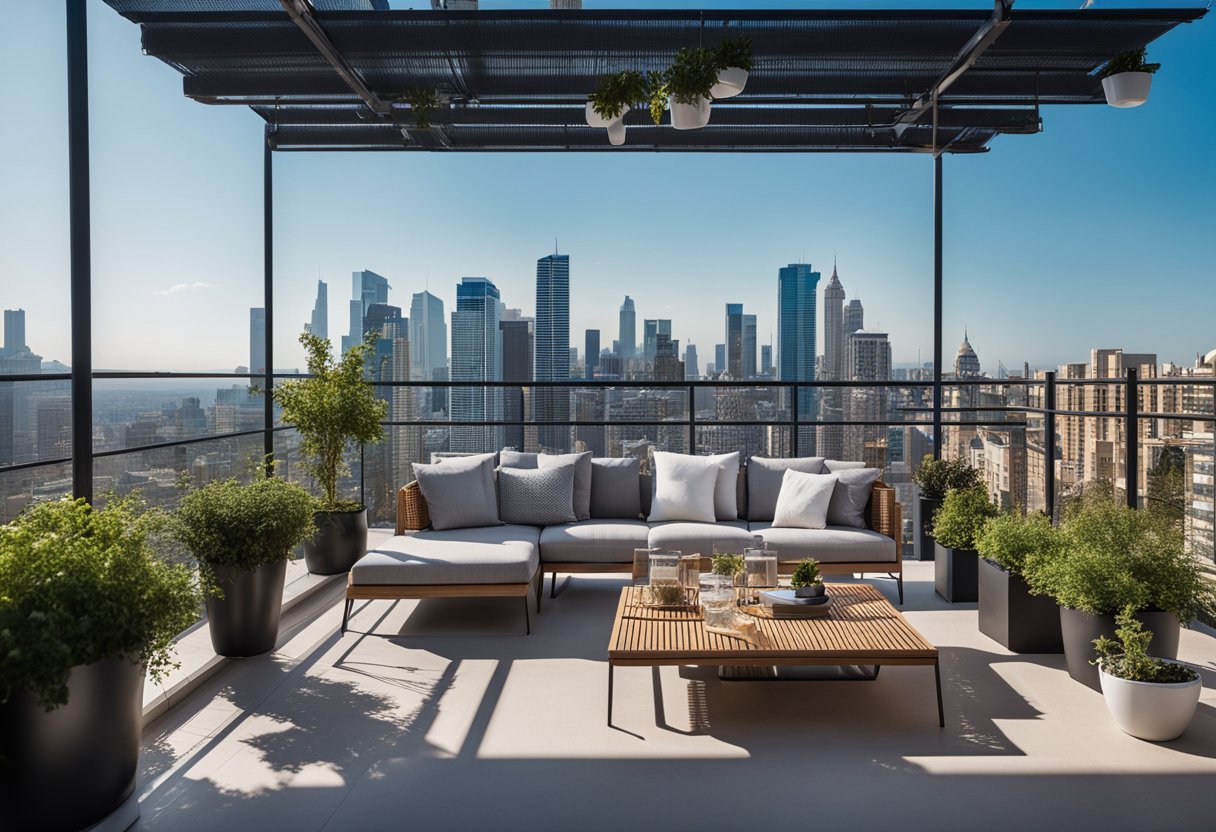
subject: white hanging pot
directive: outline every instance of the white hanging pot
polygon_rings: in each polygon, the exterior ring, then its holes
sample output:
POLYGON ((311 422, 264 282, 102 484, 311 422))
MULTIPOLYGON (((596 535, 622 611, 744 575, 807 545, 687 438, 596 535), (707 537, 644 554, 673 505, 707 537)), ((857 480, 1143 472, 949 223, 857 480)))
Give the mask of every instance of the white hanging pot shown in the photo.
POLYGON ((1107 103, 1113 107, 1122 108, 1127 108, 1139 106, 1145 103, 1148 99, 1153 74, 1146 72, 1123 72, 1102 78, 1102 84, 1107 103))
POLYGON ((721 70, 718 76, 717 83, 711 88, 710 93, 714 99, 724 99, 733 97, 738 95, 743 91, 749 76, 748 71, 738 67, 732 67, 721 70))
POLYGON ((1109 675, 1099 666, 1100 685, 1108 708, 1119 729, 1130 735, 1147 741, 1160 742, 1175 739, 1184 732, 1193 718, 1200 696, 1202 681, 1199 677, 1187 682, 1165 684, 1133 681, 1109 675))
POLYGON ((585 110, 585 117, 587 125, 594 128, 604 128, 609 127, 612 122, 620 122, 623 118, 625 114, 629 112, 630 107, 626 104, 617 118, 609 120, 604 118, 597 114, 594 108, 593 103, 589 101, 586 105, 585 110))
POLYGON ((690 130, 702 128, 708 124, 711 112, 711 99, 703 98, 692 104, 681 103, 673 98, 670 103, 673 128, 677 130, 690 130))
POLYGON ((607 125, 607 133, 610 144, 614 146, 619 146, 624 144, 626 137, 626 128, 622 120, 619 119, 612 122, 607 125))

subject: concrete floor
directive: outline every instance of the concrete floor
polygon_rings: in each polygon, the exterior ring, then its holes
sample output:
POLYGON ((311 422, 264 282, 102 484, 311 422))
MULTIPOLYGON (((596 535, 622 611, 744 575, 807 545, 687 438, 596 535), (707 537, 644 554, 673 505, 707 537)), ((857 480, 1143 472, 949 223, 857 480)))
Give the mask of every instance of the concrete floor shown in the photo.
MULTIPOLYGON (((336 591, 315 600, 272 655, 236 662, 146 730, 140 784, 142 817, 135 830, 500 830, 719 829, 762 821, 762 827, 933 830, 1216 830, 1216 638, 1184 629, 1180 656, 1203 667, 1205 689, 1196 719, 1182 739, 1162 745, 1143 742, 1122 734, 1112 723, 1100 695, 1069 679, 1061 656, 1017 656, 978 633, 974 605, 947 605, 933 594, 932 564, 909 563, 906 612, 908 620, 941 649, 947 728, 937 727, 932 669, 887 667, 876 682, 719 682, 712 668, 617 669, 615 728, 606 726, 606 647, 621 578, 573 577, 533 621, 533 634, 525 638, 519 599, 374 602, 359 607, 346 637, 337 635, 341 605, 336 591)), ((875 580, 892 597, 892 581, 875 580)))

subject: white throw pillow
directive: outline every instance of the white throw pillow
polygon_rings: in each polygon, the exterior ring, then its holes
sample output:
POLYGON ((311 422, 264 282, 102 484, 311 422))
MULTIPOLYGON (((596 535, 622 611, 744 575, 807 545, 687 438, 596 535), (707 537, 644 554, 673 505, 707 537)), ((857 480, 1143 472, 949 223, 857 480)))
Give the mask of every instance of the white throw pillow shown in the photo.
POLYGON ((784 473, 772 524, 773 528, 795 528, 826 529, 828 509, 839 477, 834 474, 811 474, 789 469, 784 473))
POLYGON ((738 513, 737 492, 740 467, 740 452, 732 452, 724 454, 712 455, 707 458, 714 461, 719 465, 719 473, 716 481, 714 503, 717 520, 738 520, 738 513))
POLYGON ((655 488, 648 520, 652 522, 684 520, 711 523, 716 521, 715 494, 721 464, 710 457, 694 456, 665 452, 654 452, 655 488))

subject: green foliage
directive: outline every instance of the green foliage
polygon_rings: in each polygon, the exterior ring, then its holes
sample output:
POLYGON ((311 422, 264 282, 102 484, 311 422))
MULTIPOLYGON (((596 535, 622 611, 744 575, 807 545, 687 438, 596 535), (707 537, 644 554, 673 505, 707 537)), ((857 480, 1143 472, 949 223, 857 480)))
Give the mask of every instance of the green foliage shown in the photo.
POLYGON ((11 523, 0 527, 0 702, 5 702, 18 690, 27 691, 37 703, 49 710, 68 702, 67 682, 71 667, 123 656, 146 667, 155 680, 172 668, 171 641, 197 619, 199 596, 195 579, 188 566, 168 564, 154 553, 147 537, 166 522, 163 513, 145 512, 137 494, 110 499, 106 508, 94 510, 83 499, 35 503, 11 523))
POLYGON ((684 587, 677 583, 664 583, 650 585, 651 598, 654 604, 665 606, 678 606, 687 604, 687 597, 684 587))
POLYGON ((1185 499, 1185 454, 1182 448, 1177 446, 1167 446, 1163 450, 1156 466, 1147 473, 1147 491, 1144 509, 1165 522, 1170 523, 1182 524, 1184 520, 1185 499))
POLYGON ((808 558, 800 561, 794 571, 791 578, 791 586, 795 588, 815 586, 824 582, 819 569, 819 562, 813 558, 808 558))
POLYGON ((646 98, 653 123, 657 126, 661 123, 664 112, 668 106, 669 94, 667 83, 667 72, 652 71, 647 74, 646 83, 646 98))
POLYGON ((647 83, 639 72, 628 70, 603 76, 598 89, 588 97, 595 112, 602 118, 610 120, 620 117, 626 107, 648 99, 647 83))
POLYGON ((1105 65, 1098 76, 1102 78, 1125 72, 1139 72, 1154 73, 1160 69, 1161 63, 1146 63, 1146 47, 1136 48, 1119 52, 1105 65))
POLYGON ((922 497, 929 499, 942 500, 950 490, 971 488, 982 485, 978 471, 961 458, 952 460, 936 459, 931 455, 926 454, 913 474, 913 480, 918 487, 922 497))
POLYGON ((1000 510, 992 502, 986 489, 982 486, 952 489, 948 492, 942 505, 935 514, 933 525, 933 538, 943 546, 956 549, 975 550, 977 538, 988 521, 998 516, 1000 510))
POLYGON ((738 554, 713 554, 711 561, 711 570, 713 574, 732 576, 742 573, 745 567, 744 559, 742 555, 738 554))
POLYGON ((718 74, 718 66, 713 51, 705 48, 682 48, 677 54, 674 62, 667 74, 667 90, 671 99, 682 104, 696 104, 699 100, 710 97, 710 90, 717 80, 718 74))
POLYGON ((410 106, 410 110, 414 120, 416 129, 423 130, 432 128, 431 115, 439 105, 439 101, 436 91, 432 88, 420 86, 412 86, 406 89, 402 97, 410 106))
POLYGON ((1168 684, 1192 681, 1199 677, 1195 671, 1182 665, 1150 656, 1147 651, 1153 636, 1135 616, 1136 609, 1129 604, 1116 616, 1118 641, 1103 636, 1093 641, 1098 658, 1091 663, 1101 663, 1102 669, 1110 675, 1131 681, 1168 684))
POLYGON ((743 35, 738 37, 725 39, 713 49, 715 65, 718 70, 737 68, 750 72, 752 65, 752 47, 751 40, 743 35))
POLYGON ((307 470, 318 482, 323 491, 319 509, 327 511, 362 508, 338 501, 336 492, 338 476, 350 472, 343 456, 348 443, 365 444, 379 442, 383 437, 382 421, 387 413, 387 403, 376 397, 372 387, 363 380, 368 357, 373 354, 376 337, 372 332, 367 333, 363 343, 352 348, 338 359, 334 358, 330 341, 305 331, 299 339, 306 349, 309 377, 284 381, 274 389, 274 399, 283 409, 283 420, 293 425, 302 439, 300 448, 307 470))
POLYGON ((987 521, 975 539, 975 547, 980 555, 999 564, 1011 573, 1023 575, 1045 561, 1057 557, 1062 538, 1059 531, 1046 515, 1036 512, 1025 514, 1003 513, 987 521))
POLYGON ((252 571, 260 566, 289 558, 296 547, 314 534, 313 501, 303 488, 276 477, 260 477, 245 485, 234 479, 215 481, 185 495, 173 516, 173 533, 196 558, 209 587, 214 587, 214 568, 223 566, 252 571))

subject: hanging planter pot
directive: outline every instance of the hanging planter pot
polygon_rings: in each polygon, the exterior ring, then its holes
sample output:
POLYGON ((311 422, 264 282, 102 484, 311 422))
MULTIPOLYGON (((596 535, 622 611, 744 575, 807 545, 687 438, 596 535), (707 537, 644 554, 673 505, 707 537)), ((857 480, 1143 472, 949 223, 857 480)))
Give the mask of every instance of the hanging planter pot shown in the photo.
POLYGON ((672 99, 670 104, 673 128, 677 130, 690 130, 703 128, 708 124, 711 113, 712 102, 709 97, 697 99, 693 104, 685 103, 672 99))
POLYGON ((727 99, 738 95, 743 91, 749 76, 748 70, 738 67, 729 67, 719 71, 717 81, 709 91, 713 99, 727 99))
POLYGON ((610 144, 614 146, 620 146, 624 144, 626 137, 626 128, 622 120, 619 119, 612 122, 607 125, 607 133, 610 144))
POLYGON ((1142 105, 1147 101, 1153 75, 1149 72, 1123 72, 1102 78, 1102 84, 1107 103, 1111 106, 1119 108, 1129 108, 1142 105))
POLYGON ((689 130, 702 128, 709 122, 712 103, 709 92, 717 80, 720 66, 717 55, 711 50, 704 48, 687 48, 680 50, 666 76, 666 91, 669 97, 672 116, 672 126, 677 130, 689 130))
POLYGON ((627 112, 631 109, 629 105, 622 105, 622 109, 619 115, 615 118, 610 119, 602 117, 595 111, 593 102, 589 101, 586 105, 585 112, 586 123, 591 127, 596 128, 608 128, 614 123, 619 123, 627 112))
POLYGON ((744 37, 723 40, 712 50, 713 60, 717 72, 716 81, 709 92, 714 99, 725 99, 739 95, 746 85, 752 65, 752 51, 750 39, 744 37))

